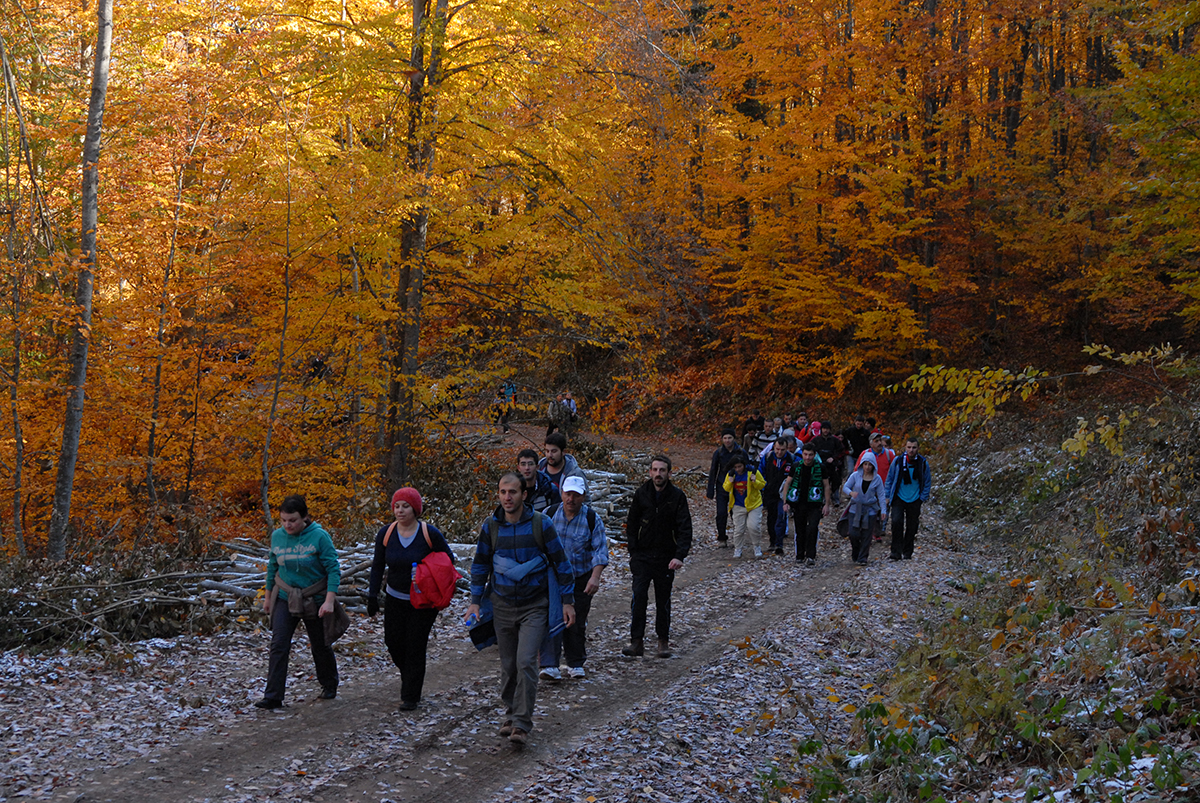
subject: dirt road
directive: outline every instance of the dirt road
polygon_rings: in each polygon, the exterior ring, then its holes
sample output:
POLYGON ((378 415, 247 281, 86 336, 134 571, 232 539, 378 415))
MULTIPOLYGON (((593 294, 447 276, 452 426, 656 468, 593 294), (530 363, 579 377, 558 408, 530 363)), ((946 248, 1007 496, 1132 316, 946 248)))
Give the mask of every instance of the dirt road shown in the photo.
MULTIPOLYGON (((774 761, 795 733, 812 730, 791 707, 773 702, 784 674, 797 677, 805 694, 823 698, 831 684, 857 683, 890 658, 918 619, 891 615, 908 586, 919 599, 945 570, 933 561, 953 562, 952 554, 932 547, 916 582, 885 573, 911 567, 881 565, 884 550, 877 550, 872 569, 853 569, 837 539, 825 533, 822 559, 815 568, 801 568, 790 556, 733 561, 730 550, 715 547, 711 501, 692 498, 697 545, 675 583, 672 659, 628 659, 619 654, 628 637, 629 577, 621 549, 616 549, 589 619, 588 678, 539 687, 538 712, 529 746, 519 751, 498 737, 498 662, 494 648, 476 653, 456 621, 462 602, 443 614, 434 634, 424 702, 416 712, 399 712, 399 676, 384 659, 377 620, 353 631, 338 647, 343 684, 335 701, 319 701, 306 647, 295 645, 286 708, 264 713, 244 703, 223 724, 198 737, 163 739, 131 762, 118 753, 105 766, 75 767, 70 779, 25 798, 79 801, 211 801, 276 800, 481 801, 526 799, 703 800, 761 799, 752 774, 727 759, 722 741, 736 742, 748 762, 774 761), (612 768, 577 777, 580 767, 619 743, 628 750, 631 734, 665 731, 665 725, 649 723, 658 713, 676 723, 671 732, 612 768), (712 771, 724 779, 693 783, 692 793, 649 791, 668 782, 648 776, 677 760, 671 753, 687 752, 690 780, 712 771), (784 661, 764 674, 745 673, 735 644, 745 646, 757 640, 769 642, 784 661), (767 708, 780 712, 772 741, 730 724, 767 708), (637 770, 644 787, 630 788, 620 772, 644 758, 650 767, 637 770), (716 689, 715 702, 694 705, 716 689), (855 672, 849 656, 868 663, 855 672), (752 776, 740 786, 739 773, 752 776)), ((263 667, 250 665, 243 677, 229 677, 228 684, 250 688, 246 702, 257 696, 256 684, 263 667)), ((676 457, 695 464, 705 453, 697 449, 676 457)), ((70 749, 58 751, 55 759, 71 767, 70 749)), ((257 660, 265 664, 264 636, 257 660)))

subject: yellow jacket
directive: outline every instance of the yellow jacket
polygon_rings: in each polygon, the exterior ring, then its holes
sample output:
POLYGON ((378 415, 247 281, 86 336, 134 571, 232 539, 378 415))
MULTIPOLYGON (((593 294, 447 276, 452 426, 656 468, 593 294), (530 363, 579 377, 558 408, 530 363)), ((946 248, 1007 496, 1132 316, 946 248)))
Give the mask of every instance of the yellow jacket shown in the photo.
MULTIPOLYGON (((751 510, 761 507, 763 503, 760 491, 766 486, 766 479, 757 469, 748 469, 745 490, 745 509, 751 510)), ((727 474, 723 483, 723 488, 728 494, 728 508, 731 512, 735 505, 734 478, 727 474)))

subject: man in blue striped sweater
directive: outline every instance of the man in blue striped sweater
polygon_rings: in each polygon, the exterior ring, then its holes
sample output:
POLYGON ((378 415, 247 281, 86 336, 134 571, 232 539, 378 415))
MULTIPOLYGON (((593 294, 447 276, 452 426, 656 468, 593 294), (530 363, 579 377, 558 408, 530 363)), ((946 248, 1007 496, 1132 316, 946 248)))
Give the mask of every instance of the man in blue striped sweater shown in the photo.
POLYGON ((536 700, 539 649, 548 628, 560 630, 574 624, 574 573, 550 519, 526 506, 523 479, 517 472, 507 472, 498 481, 499 508, 482 525, 471 571, 471 601, 466 617, 478 616, 489 581, 493 620, 501 662, 501 697, 507 712, 499 732, 517 746, 524 745, 533 726, 532 717, 536 700))

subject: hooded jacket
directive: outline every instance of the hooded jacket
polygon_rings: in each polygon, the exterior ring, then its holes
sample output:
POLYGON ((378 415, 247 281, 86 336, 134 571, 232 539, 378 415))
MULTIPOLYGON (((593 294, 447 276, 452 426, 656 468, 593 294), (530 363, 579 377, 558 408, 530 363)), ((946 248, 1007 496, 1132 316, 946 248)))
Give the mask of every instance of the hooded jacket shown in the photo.
POLYGON ((538 462, 538 470, 545 474, 561 500, 561 484, 568 477, 577 476, 584 480, 585 486, 589 490, 584 496, 584 503, 590 503, 590 489, 586 476, 572 454, 563 453, 563 468, 561 472, 555 475, 550 473, 547 469, 548 460, 544 457, 538 462))
POLYGON ((470 572, 470 594, 472 604, 481 604, 487 582, 491 579, 494 594, 510 604, 519 605, 549 593, 549 571, 555 572, 561 591, 562 603, 573 604, 574 574, 551 520, 543 514, 534 512, 527 506, 523 506, 521 520, 514 524, 507 521, 503 509, 499 507, 491 516, 497 523, 497 549, 493 551, 489 521, 485 520, 481 527, 475 555, 470 572), (543 565, 525 569, 518 577, 515 572, 511 575, 496 570, 495 562, 498 557, 523 568, 540 557, 544 559, 543 565), (534 536, 532 522, 535 515, 543 519, 541 528, 544 550, 539 547, 534 536))
MULTIPOLYGON (((277 528, 271 535, 265 586, 268 595, 274 588, 277 577, 289 586, 297 588, 308 588, 323 577, 327 578, 327 591, 336 593, 340 584, 340 566, 336 550, 328 533, 317 522, 311 522, 297 535, 289 535, 283 527, 277 528)), ((287 594, 280 589, 279 594, 280 599, 287 599, 287 594)))

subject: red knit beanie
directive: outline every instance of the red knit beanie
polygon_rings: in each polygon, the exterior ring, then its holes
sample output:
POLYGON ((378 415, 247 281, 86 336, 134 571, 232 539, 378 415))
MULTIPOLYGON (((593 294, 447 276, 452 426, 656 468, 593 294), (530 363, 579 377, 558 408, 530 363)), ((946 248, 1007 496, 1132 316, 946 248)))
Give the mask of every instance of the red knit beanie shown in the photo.
POLYGON ((392 507, 400 500, 406 501, 413 509, 415 515, 419 517, 421 515, 423 503, 422 498, 418 491, 414 488, 410 487, 403 487, 395 491, 392 498, 392 507))

